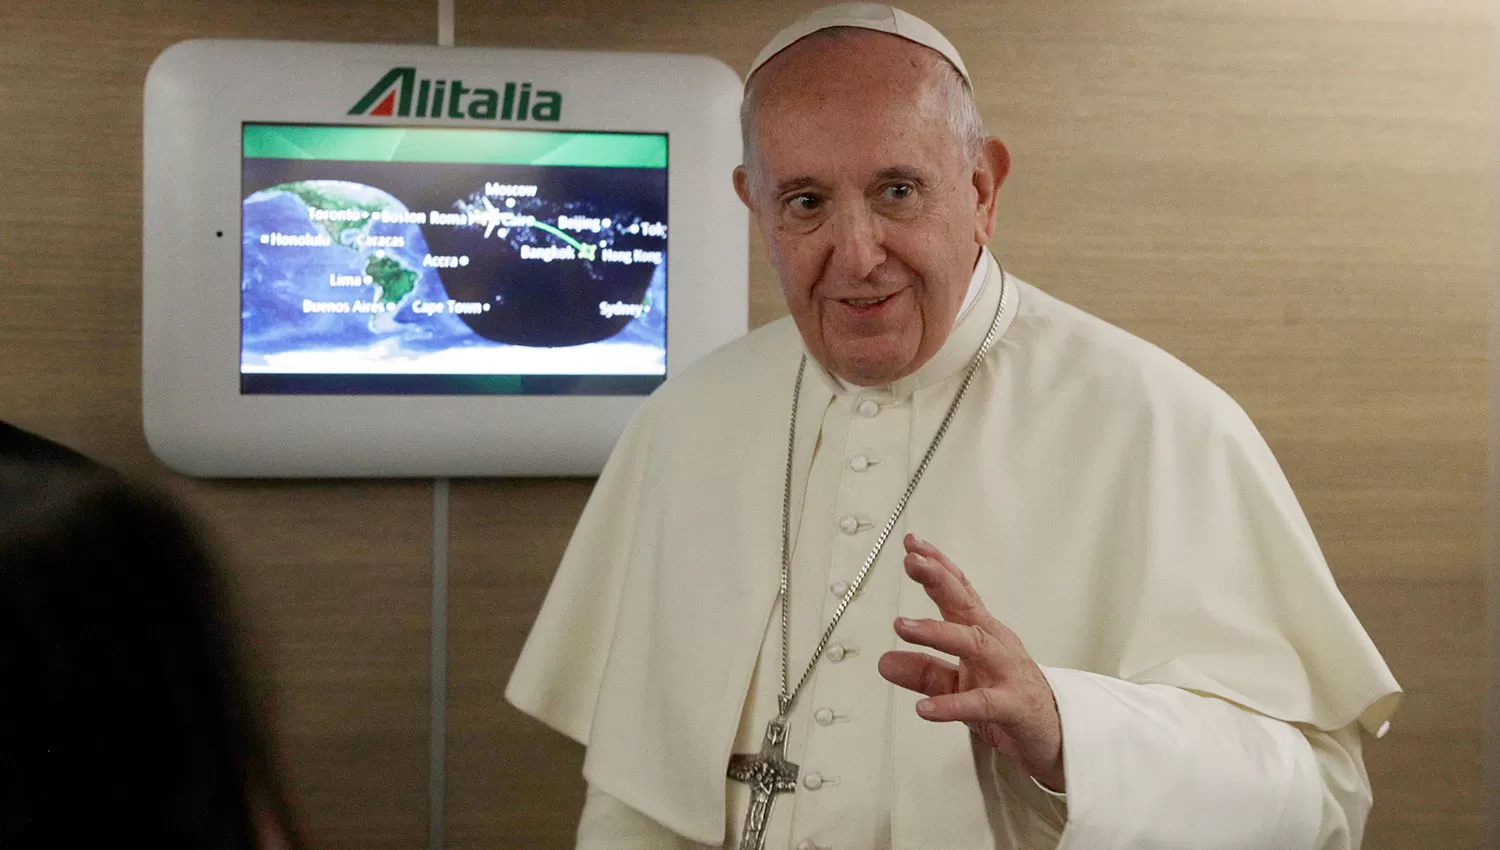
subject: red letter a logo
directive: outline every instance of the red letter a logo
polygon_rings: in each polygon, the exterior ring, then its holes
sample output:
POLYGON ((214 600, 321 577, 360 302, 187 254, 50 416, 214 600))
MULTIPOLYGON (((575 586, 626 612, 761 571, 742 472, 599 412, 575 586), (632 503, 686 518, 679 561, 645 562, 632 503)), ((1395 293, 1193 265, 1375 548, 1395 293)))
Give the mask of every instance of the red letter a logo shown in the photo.
POLYGON ((404 117, 409 115, 412 90, 415 88, 415 67, 397 67, 389 70, 349 111, 350 115, 368 114, 378 116, 391 116, 395 114, 404 117))
POLYGON ((390 116, 394 114, 394 110, 397 91, 393 90, 368 114, 376 116, 390 116))

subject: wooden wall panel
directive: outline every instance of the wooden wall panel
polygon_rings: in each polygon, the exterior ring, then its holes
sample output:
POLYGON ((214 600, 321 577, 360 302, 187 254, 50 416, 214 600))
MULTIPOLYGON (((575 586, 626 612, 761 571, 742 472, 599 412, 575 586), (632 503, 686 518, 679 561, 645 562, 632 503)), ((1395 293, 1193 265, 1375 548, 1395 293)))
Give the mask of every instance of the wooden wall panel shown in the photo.
POLYGON ((194 482, 171 476, 150 456, 141 431, 139 402, 141 103, 146 68, 160 51, 176 41, 200 36, 382 41, 435 39, 435 6, 394 0, 310 4, 288 0, 98 0, 86 3, 8 0, 0 4, 0 266, 0 415, 136 474, 164 480, 208 525, 220 547, 273 699, 269 714, 293 799, 311 847, 408 848, 424 845, 427 832, 427 674, 431 485, 424 482, 194 482))
POLYGON ((504 686, 592 486, 591 480, 468 481, 455 485, 452 521, 450 592, 450 660, 446 834, 449 848, 570 847, 583 800, 582 747, 515 710, 502 699, 504 686))
MULTIPOLYGON (((1020 277, 1157 343, 1231 391, 1262 428, 1308 511, 1338 580, 1410 695, 1391 735, 1367 750, 1378 800, 1366 848, 1472 847, 1479 845, 1481 701, 1485 672, 1482 600, 1482 473, 1485 462, 1485 343, 1490 312, 1493 155, 1492 11, 1484 0, 1362 0, 1231 2, 1212 0, 968 2, 933 0, 902 4, 948 33, 971 67, 987 122, 1011 146, 1015 167, 1003 193, 996 254, 1020 277)), ((455 846, 568 847, 578 803, 577 748, 499 702, 454 708, 450 811, 455 846), (512 763, 558 758, 528 791, 512 763)), ((458 0, 457 37, 465 45, 684 51, 716 55, 742 74, 770 34, 816 2, 708 3, 644 0, 626 10, 602 0, 492 4, 458 0)), ((554 562, 520 562, 500 544, 531 490, 477 484, 463 489, 455 527, 455 594, 454 677, 466 696, 497 700, 522 636, 519 612, 544 588, 554 562)), ((757 234, 752 234, 750 316, 754 327, 786 312, 757 234)), ((582 506, 579 491, 550 519, 560 523, 582 506)), ((534 554, 551 560, 562 538, 534 554)))
POLYGON ((1415 578, 1354 578, 1340 582, 1346 596, 1377 640, 1408 695, 1387 739, 1366 743, 1366 764, 1375 785, 1376 802, 1368 827, 1366 848, 1475 848, 1481 846, 1478 825, 1484 787, 1480 783, 1483 695, 1489 675, 1484 662, 1485 633, 1483 579, 1476 577, 1453 579, 1419 577, 1415 578))
POLYGON ((431 482, 176 482, 175 488, 206 522, 225 558, 259 669, 268 680, 272 701, 267 712, 292 802, 309 848, 413 848, 426 846, 428 790, 428 669, 429 647, 431 482))

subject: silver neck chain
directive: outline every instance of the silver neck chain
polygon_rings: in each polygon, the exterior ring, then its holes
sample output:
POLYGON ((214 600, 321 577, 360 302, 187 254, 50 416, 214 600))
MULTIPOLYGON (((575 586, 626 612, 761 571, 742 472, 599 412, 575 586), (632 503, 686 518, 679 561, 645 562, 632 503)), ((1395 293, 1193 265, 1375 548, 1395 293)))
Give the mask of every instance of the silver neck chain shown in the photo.
POLYGON ((1007 277, 1002 266, 1000 270, 1000 300, 987 334, 968 367, 960 385, 924 455, 860 569, 839 602, 830 622, 824 631, 805 670, 795 688, 789 690, 789 630, 790 526, 792 480, 798 406, 807 357, 803 356, 799 365, 792 400, 783 504, 780 587, 781 639, 781 688, 778 700, 780 717, 784 720, 823 654, 840 619, 863 583, 928 467, 947 431, 982 361, 997 338, 1009 296, 1007 277))

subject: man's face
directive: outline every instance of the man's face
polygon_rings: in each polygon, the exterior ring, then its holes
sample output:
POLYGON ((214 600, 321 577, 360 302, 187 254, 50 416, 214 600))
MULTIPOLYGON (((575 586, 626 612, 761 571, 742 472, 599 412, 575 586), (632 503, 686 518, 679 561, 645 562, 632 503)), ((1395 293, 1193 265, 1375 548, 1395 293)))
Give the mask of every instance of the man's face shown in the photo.
POLYGON ((810 352, 835 375, 859 385, 878 385, 911 374, 935 354, 949 335, 980 249, 992 235, 994 195, 1009 163, 998 140, 991 140, 976 166, 949 127, 941 74, 949 72, 934 52, 895 36, 862 32, 834 38, 812 37, 793 45, 756 72, 762 96, 752 129, 757 139, 756 173, 735 172, 736 189, 750 208, 767 242, 785 299, 810 352))

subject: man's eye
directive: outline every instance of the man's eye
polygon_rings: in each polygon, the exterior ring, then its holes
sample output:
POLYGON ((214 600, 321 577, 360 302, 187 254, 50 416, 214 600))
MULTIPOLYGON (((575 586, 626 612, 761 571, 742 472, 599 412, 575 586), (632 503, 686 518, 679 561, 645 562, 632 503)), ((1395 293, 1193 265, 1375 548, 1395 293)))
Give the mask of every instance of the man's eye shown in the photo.
POLYGON ((799 194, 788 199, 787 204, 791 211, 795 213, 808 213, 816 211, 821 206, 821 200, 815 196, 808 194, 799 194))
POLYGON ((887 198, 891 200, 906 200, 914 193, 914 187, 909 184, 902 183, 888 185, 883 192, 887 198))

